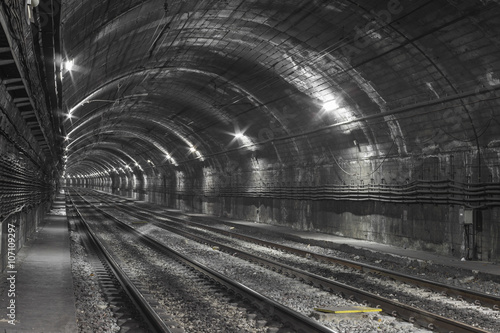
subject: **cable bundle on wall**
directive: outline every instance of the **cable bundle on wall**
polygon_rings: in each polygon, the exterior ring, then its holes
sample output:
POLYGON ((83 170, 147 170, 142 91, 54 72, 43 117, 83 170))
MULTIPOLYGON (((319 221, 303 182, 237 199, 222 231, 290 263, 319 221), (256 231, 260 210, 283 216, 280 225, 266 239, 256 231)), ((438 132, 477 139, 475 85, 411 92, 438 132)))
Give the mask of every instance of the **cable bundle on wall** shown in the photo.
POLYGON ((0 220, 4 220, 8 216, 14 213, 37 206, 42 203, 49 201, 51 195, 54 191, 53 185, 47 181, 43 175, 27 162, 2 154, 0 157, 0 199, 1 203, 0 208, 0 220))
POLYGON ((242 187, 211 187, 186 190, 177 194, 192 196, 223 197, 255 197, 279 199, 302 200, 372 201, 411 204, 421 203, 442 204, 453 204, 462 205, 469 208, 484 208, 492 206, 500 206, 500 183, 462 183, 451 180, 435 181, 419 180, 411 183, 400 185, 356 185, 288 186, 275 186, 271 185, 242 187))

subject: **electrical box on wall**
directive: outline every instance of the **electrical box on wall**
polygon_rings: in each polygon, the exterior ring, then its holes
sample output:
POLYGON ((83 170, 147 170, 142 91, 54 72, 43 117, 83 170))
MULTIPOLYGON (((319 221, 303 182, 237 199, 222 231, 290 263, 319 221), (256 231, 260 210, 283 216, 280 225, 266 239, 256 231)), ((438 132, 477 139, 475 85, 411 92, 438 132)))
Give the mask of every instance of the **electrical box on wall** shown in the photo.
POLYGON ((460 220, 460 223, 468 225, 472 225, 473 223, 473 210, 471 209, 465 209, 462 207, 460 207, 460 212, 459 216, 460 220))
POLYGON ((464 212, 464 224, 473 224, 473 210, 471 209, 465 209, 464 212))

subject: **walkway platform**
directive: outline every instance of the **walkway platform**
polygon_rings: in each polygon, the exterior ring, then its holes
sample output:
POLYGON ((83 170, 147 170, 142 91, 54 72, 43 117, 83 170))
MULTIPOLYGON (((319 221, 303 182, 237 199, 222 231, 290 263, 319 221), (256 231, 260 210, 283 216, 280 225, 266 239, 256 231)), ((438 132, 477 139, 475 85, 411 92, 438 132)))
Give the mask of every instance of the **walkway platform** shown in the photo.
POLYGON ((44 333, 73 333, 78 331, 76 323, 72 275, 71 270, 70 243, 67 219, 65 215, 65 204, 63 195, 59 195, 53 205, 51 211, 40 225, 36 237, 26 243, 16 256, 16 266, 13 274, 9 273, 8 269, 1 275, 0 288, 0 332, 5 333, 29 332, 44 333), (13 299, 15 303, 15 325, 10 324, 8 314, 13 311, 7 309, 13 299), (15 298, 9 295, 10 282, 6 279, 15 275, 15 298))

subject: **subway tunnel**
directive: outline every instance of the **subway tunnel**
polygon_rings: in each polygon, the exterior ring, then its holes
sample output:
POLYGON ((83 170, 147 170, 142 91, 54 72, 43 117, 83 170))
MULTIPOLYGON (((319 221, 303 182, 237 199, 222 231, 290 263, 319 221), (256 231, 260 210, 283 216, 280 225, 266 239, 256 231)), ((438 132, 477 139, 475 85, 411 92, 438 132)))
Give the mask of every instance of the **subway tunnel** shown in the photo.
POLYGON ((186 211, 322 232, 480 260, 499 261, 500 255, 498 214, 500 202, 498 90, 500 86, 498 1, 213 1, 65 1, 43 1, 36 7, 6 0, 2 4, 2 138, 2 219, 21 212, 40 215, 55 192, 66 186, 93 188, 186 211), (31 22, 24 19, 32 11, 31 22))
MULTIPOLYGON (((0 70, 1 220, 14 220, 24 228, 23 237, 29 237, 58 192, 66 187, 94 189, 179 210, 341 236, 480 261, 500 261, 500 163, 500 92, 500 4, 496 1, 317 1, 234 1, 230 0, 166 1, 7 1, 1 3, 0 70)), ((4 242, 2 268, 6 265, 4 242)))

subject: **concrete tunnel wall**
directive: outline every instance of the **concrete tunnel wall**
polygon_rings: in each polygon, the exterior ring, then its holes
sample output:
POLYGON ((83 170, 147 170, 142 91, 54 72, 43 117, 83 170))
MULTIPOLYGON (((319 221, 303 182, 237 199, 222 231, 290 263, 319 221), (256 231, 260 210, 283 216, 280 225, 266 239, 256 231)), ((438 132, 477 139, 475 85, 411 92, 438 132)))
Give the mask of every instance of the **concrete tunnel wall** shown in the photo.
POLYGON ((14 7, 24 14, 25 4, 21 2, 2 1, 0 12, 0 173, 0 272, 11 264, 16 267, 15 255, 29 239, 33 237, 48 211, 58 189, 60 172, 62 168, 62 147, 61 128, 48 103, 49 97, 44 89, 45 82, 40 75, 37 59, 41 52, 33 47, 37 38, 33 36, 31 26, 24 20, 16 20, 22 16, 12 14, 11 9, 14 7))
MULTIPOLYGON (((241 152, 229 157, 222 170, 205 167, 173 171, 169 169, 154 168, 146 169, 144 174, 123 171, 106 178, 71 180, 66 183, 70 186, 87 187, 151 202, 188 212, 193 212, 257 222, 288 226, 302 230, 316 231, 421 250, 426 250, 458 257, 472 256, 472 250, 466 250, 473 242, 472 238, 467 239, 460 217, 461 203, 453 203, 454 199, 460 200, 460 196, 446 186, 466 187, 465 183, 477 176, 477 169, 473 167, 474 156, 470 153, 437 155, 416 160, 409 158, 387 158, 383 161, 345 159, 341 162, 326 157, 319 159, 315 155, 309 164, 284 166, 276 160, 271 160, 267 151, 241 152), (384 191, 397 190, 416 185, 425 193, 418 203, 417 196, 395 196, 392 201, 383 199, 384 191), (433 202, 424 198, 440 191, 448 192, 433 202), (365 201, 362 193, 371 191, 380 198, 365 201), (370 171, 370 178, 359 177, 355 171, 370 171), (345 191, 357 193, 344 200, 345 191)), ((476 232, 476 259, 499 262, 500 257, 498 213, 498 207, 481 208, 482 222, 482 231, 476 232)), ((487 166, 496 164, 496 154, 490 154, 490 160, 483 159, 485 170, 496 170, 487 166)), ((498 184, 498 180, 492 176, 487 176, 492 185, 498 184)))

